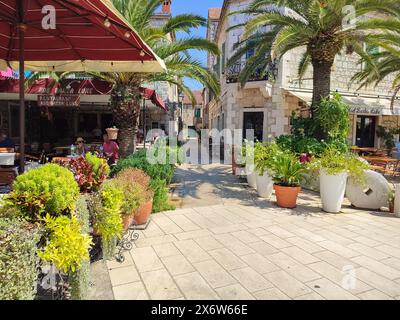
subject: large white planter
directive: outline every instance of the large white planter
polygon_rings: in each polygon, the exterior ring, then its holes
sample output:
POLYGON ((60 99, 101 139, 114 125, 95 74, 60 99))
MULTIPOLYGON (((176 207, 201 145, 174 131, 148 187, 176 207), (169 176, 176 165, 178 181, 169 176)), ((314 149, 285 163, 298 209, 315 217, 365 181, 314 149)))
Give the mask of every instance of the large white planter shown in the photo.
POLYGON ((257 174, 256 173, 254 166, 251 166, 246 168, 247 177, 247 181, 250 187, 255 188, 257 188, 256 177, 257 174))
POLYGON ((259 197, 267 199, 271 197, 273 191, 273 187, 274 183, 272 177, 267 173, 266 173, 262 176, 257 173, 256 174, 256 178, 257 190, 259 197))
POLYGON ((335 175, 330 175, 326 174, 322 169, 320 172, 320 193, 322 202, 323 210, 327 212, 334 213, 340 212, 344 198, 346 187, 348 174, 345 172, 335 175))

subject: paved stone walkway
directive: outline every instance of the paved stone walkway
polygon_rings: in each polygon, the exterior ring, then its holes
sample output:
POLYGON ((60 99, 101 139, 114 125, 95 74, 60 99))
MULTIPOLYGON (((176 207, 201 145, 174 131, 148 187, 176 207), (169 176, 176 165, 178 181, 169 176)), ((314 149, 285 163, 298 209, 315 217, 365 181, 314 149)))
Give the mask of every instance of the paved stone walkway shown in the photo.
POLYGON ((342 214, 330 214, 321 212, 318 196, 311 193, 302 193, 297 210, 278 209, 273 202, 260 199, 237 178, 231 175, 228 167, 213 165, 205 168, 187 167, 179 169, 177 176, 183 183, 179 191, 183 198, 183 208, 175 211, 153 215, 153 219, 147 230, 141 232, 134 249, 126 254, 126 261, 122 264, 113 261, 107 263, 115 299, 400 299, 400 219, 384 213, 360 211, 345 206, 342 214))

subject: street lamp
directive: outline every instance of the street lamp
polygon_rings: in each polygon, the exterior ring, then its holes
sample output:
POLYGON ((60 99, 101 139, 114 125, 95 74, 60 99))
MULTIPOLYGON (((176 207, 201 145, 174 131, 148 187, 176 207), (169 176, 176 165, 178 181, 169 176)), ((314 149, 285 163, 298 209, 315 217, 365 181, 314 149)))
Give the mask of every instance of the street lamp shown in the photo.
POLYGON ((179 131, 180 133, 183 129, 183 101, 185 97, 184 93, 182 92, 180 92, 178 96, 180 110, 179 127, 179 131))

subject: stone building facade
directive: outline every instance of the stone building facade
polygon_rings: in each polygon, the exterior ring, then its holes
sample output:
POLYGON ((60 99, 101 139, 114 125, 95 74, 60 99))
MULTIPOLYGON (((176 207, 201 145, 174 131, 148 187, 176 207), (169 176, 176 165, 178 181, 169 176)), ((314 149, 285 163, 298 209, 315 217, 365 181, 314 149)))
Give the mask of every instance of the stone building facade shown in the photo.
MULTIPOLYGON (((231 27, 245 22, 249 17, 242 15, 229 15, 230 13, 247 7, 252 0, 225 0, 221 12, 216 31, 212 34, 222 53, 220 59, 216 57, 209 57, 209 68, 214 70, 220 77, 222 92, 220 99, 210 99, 205 95, 206 112, 208 120, 208 127, 221 130, 226 128, 235 129, 255 129, 256 138, 266 141, 282 134, 290 133, 290 117, 293 111, 304 110, 310 104, 312 96, 312 67, 300 83, 297 73, 299 60, 301 58, 302 48, 293 50, 284 56, 279 63, 269 66, 267 72, 257 74, 243 87, 237 82, 237 76, 252 52, 243 57, 242 61, 231 67, 226 68, 226 62, 234 53, 235 44, 239 41, 243 32, 243 28, 226 31, 231 27)), ((355 54, 343 53, 336 58, 332 74, 332 91, 337 91, 342 95, 345 102, 350 106, 351 132, 349 136, 349 143, 354 145, 379 147, 381 143, 375 134, 377 126, 395 127, 399 126, 400 103, 396 102, 394 110, 390 110, 391 86, 391 79, 387 79, 378 86, 358 90, 358 84, 350 81, 355 72, 359 71, 363 66, 358 63, 359 57, 355 54)), ((209 27, 217 22, 211 21, 209 27)))

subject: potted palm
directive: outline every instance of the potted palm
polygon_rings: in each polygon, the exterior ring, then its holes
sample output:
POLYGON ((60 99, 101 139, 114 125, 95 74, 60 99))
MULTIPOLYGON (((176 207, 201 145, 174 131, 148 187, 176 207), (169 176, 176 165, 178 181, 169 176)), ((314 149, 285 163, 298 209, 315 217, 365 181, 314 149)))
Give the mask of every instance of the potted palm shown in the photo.
POLYGON ((268 198, 272 195, 273 189, 273 179, 271 174, 272 167, 272 163, 276 155, 282 153, 278 146, 274 143, 269 144, 265 144, 257 143, 254 149, 254 159, 255 169, 256 183, 258 195, 262 198, 268 198))
POLYGON ((279 207, 286 208, 295 208, 297 205, 297 198, 301 190, 300 183, 306 170, 305 166, 303 165, 295 155, 287 152, 279 152, 274 157, 271 163, 274 185, 274 189, 276 194, 277 204, 279 207))
POLYGON ((314 160, 311 166, 315 168, 319 168, 320 176, 320 192, 323 209, 325 212, 336 213, 340 212, 344 198, 347 182, 349 175, 353 178, 356 183, 363 183, 364 179, 364 171, 370 167, 351 153, 344 153, 339 151, 334 148, 328 148, 319 159, 314 160))

